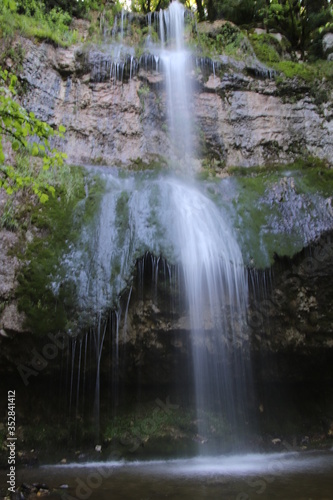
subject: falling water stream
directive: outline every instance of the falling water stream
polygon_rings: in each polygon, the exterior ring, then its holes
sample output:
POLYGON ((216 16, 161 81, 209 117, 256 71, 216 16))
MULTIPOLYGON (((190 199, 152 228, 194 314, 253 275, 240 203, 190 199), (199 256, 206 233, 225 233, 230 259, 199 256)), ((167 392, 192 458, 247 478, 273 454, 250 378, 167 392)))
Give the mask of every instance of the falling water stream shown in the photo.
POLYGON ((182 4, 176 2, 172 2, 168 10, 163 12, 160 21, 160 34, 162 43, 161 60, 166 82, 167 105, 167 109, 169 120, 169 128, 172 147, 180 164, 178 166, 183 172, 187 170, 191 171, 191 155, 193 160, 192 127, 192 117, 191 113, 192 99, 191 87, 189 73, 191 66, 191 60, 190 53, 184 48, 184 21, 185 9, 182 4), (163 40, 168 40, 168 45, 166 48, 163 40))

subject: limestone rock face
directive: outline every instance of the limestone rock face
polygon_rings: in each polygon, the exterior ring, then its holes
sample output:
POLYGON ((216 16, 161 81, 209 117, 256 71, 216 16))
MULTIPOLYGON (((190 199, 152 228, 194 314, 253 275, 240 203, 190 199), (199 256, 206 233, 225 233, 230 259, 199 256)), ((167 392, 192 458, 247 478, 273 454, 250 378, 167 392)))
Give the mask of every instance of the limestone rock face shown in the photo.
POLYGON ((19 236, 15 233, 4 229, 0 231, 0 334, 6 336, 9 334, 17 332, 25 332, 24 322, 25 318, 24 314, 18 311, 17 304, 15 300, 15 292, 18 284, 17 277, 20 266, 20 260, 12 254, 13 251, 18 242, 19 236))
POLYGON ((250 324, 254 331, 255 346, 262 351, 268 350, 274 352, 281 350, 288 350, 301 352, 308 355, 310 349, 313 355, 316 351, 329 350, 333 353, 333 317, 329 305, 332 299, 333 253, 333 246, 332 233, 328 233, 306 249, 299 253, 292 259, 277 258, 276 262, 271 268, 271 286, 267 287, 262 296, 258 291, 253 293, 250 309, 250 324))
POLYGON ((328 56, 333 53, 333 33, 326 33, 323 38, 323 42, 322 40, 323 46, 323 52, 328 56))
POLYGON ((26 332, 24 325, 25 315, 18 311, 17 304, 15 300, 15 292, 18 284, 17 277, 20 266, 20 261, 12 253, 16 246, 19 238, 17 234, 4 229, 0 231, 0 335, 7 336, 19 332, 26 332))
MULTIPOLYGON (((141 69, 135 76, 123 78, 123 82, 104 77, 99 82, 93 65, 93 53, 87 56, 82 48, 56 49, 46 44, 38 46, 29 41, 24 40, 25 57, 21 77, 27 84, 27 91, 23 98, 23 104, 40 118, 54 124, 64 124, 67 129, 65 139, 55 144, 68 154, 70 163, 79 164, 85 163, 122 164, 126 165, 137 159, 147 163, 157 155, 169 157, 170 150, 167 129, 166 110, 163 79, 156 71, 151 72, 141 69)), ((295 82, 284 83, 284 87, 279 86, 270 78, 258 78, 246 74, 246 70, 256 72, 255 68, 227 59, 224 74, 220 77, 211 75, 206 78, 194 74, 195 95, 192 105, 196 131, 200 130, 200 141, 205 153, 209 153, 227 165, 242 166, 261 165, 267 162, 282 162, 291 161, 299 155, 306 153, 333 161, 333 144, 331 139, 333 130, 331 95, 329 89, 325 98, 317 101, 309 86, 302 88, 295 82)))
POLYGON ((0 233, 0 299, 3 301, 10 299, 14 294, 17 285, 16 276, 19 267, 19 263, 18 259, 10 255, 10 251, 12 250, 18 239, 16 234, 7 230, 1 230, 0 233))
POLYGON ((24 326, 25 315, 19 311, 16 302, 12 302, 7 306, 6 306, 3 313, 1 318, 2 326, 2 331, 7 332, 14 333, 27 331, 24 326))
POLYGON ((215 87, 215 93, 211 92, 212 81, 214 77, 210 77, 203 90, 197 97, 199 120, 205 134, 206 141, 212 149, 221 154, 227 165, 246 166, 260 165, 273 161, 289 161, 302 151, 306 151, 312 155, 329 159, 332 152, 332 142, 330 138, 332 131, 332 123, 324 117, 309 95, 305 95, 294 103, 286 102, 279 96, 274 82, 268 81, 263 85, 261 81, 255 82, 247 77, 239 77, 235 83, 227 74, 215 87))
POLYGON ((67 129, 65 141, 55 144, 68 154, 70 162, 74 164, 102 163, 107 164, 126 164, 138 158, 148 159, 151 154, 167 154, 167 138, 156 125, 156 116, 159 112, 154 103, 156 99, 153 93, 139 100, 141 80, 135 76, 128 84, 110 81, 97 83, 91 81, 89 72, 85 73, 86 69, 81 50, 74 47, 67 50, 53 48, 46 44, 37 47, 29 41, 25 41, 26 55, 22 77, 30 86, 24 97, 23 104, 40 118, 52 124, 64 124, 67 129))

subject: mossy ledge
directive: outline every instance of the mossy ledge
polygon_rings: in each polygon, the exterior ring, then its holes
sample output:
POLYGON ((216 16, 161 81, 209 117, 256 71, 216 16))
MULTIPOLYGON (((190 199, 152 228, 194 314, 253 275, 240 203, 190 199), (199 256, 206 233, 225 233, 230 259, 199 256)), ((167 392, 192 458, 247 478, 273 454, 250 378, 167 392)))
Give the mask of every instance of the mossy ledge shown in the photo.
POLYGON ((79 234, 79 230, 77 214, 82 210, 85 221, 92 217, 98 207, 103 189, 100 179, 88 177, 84 170, 78 167, 71 167, 80 173, 80 179, 71 198, 66 201, 63 190, 58 189, 55 196, 43 205, 30 205, 25 208, 25 218, 29 214, 30 224, 36 235, 28 245, 23 243, 18 251, 18 256, 23 263, 18 279, 19 285, 16 292, 19 308, 26 316, 26 326, 34 335, 45 335, 49 333, 67 330, 75 315, 75 285, 60 285, 56 294, 52 287, 52 277, 56 271, 61 274, 61 256, 71 243, 75 242, 79 234), (88 194, 84 188, 89 185, 88 194))
POLYGON ((292 257, 304 247, 317 239, 321 234, 332 229, 332 203, 331 194, 333 190, 333 169, 324 161, 312 157, 308 157, 286 165, 268 165, 264 167, 242 168, 231 168, 227 169, 235 194, 231 204, 226 207, 231 217, 241 245, 246 264, 257 269, 269 268, 274 262, 275 255, 292 257))

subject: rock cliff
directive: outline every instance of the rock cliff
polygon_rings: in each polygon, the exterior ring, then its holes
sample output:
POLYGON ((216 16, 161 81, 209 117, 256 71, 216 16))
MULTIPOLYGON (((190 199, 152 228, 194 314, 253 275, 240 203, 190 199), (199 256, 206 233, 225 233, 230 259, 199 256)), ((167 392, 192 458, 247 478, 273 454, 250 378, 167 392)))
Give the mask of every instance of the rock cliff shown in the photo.
MULTIPOLYGON (((17 42, 23 46, 24 58, 20 77, 26 91, 22 98, 23 104, 39 118, 54 124, 62 124, 67 127, 66 140, 58 144, 68 155, 72 164, 94 163, 127 165, 138 159, 148 164, 156 156, 168 157, 169 148, 164 101, 163 79, 157 70, 147 71, 143 63, 135 75, 130 66, 130 59, 121 69, 122 81, 109 78, 112 68, 112 61, 95 49, 84 47, 73 47, 69 49, 57 49, 47 44, 36 45, 24 39, 17 42)), ((256 63, 245 64, 223 57, 214 76, 212 65, 207 75, 207 64, 198 63, 193 78, 195 89, 193 108, 195 131, 199 131, 201 146, 205 155, 209 154, 228 166, 249 166, 291 161, 299 156, 311 155, 331 161, 333 156, 332 125, 333 108, 331 90, 324 82, 313 84, 292 80, 283 79, 283 84, 270 77, 270 73, 258 75, 256 63)))

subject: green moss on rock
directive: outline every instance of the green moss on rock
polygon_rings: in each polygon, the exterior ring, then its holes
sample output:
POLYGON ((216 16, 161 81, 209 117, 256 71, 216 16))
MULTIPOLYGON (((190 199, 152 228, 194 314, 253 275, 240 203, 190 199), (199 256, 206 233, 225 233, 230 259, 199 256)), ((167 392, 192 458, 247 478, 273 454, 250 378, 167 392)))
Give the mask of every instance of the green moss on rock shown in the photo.
POLYGON ((65 281, 56 287, 52 280, 56 273, 61 275, 62 271, 61 259, 64 252, 68 249, 69 245, 77 239, 79 232, 75 219, 84 205, 84 215, 85 219, 91 218, 97 209, 102 188, 98 181, 92 184, 88 197, 86 197, 84 188, 85 178, 81 170, 81 182, 77 184, 75 192, 69 201, 65 201, 65 194, 62 190, 58 190, 55 197, 49 199, 47 204, 31 207, 30 222, 31 227, 38 234, 27 246, 19 256, 24 262, 21 272, 18 279, 19 283, 16 293, 20 310, 24 312, 27 318, 26 325, 34 334, 41 335, 65 330, 67 323, 71 321, 75 313, 75 302, 76 296, 74 284, 65 281))
POLYGON ((330 194, 333 190, 333 170, 327 166, 325 162, 314 158, 308 158, 289 165, 236 169, 228 169, 232 176, 227 182, 232 183, 235 194, 231 207, 226 207, 230 214, 245 256, 246 264, 261 268, 269 267, 273 263, 275 254, 282 256, 292 256, 324 232, 332 228, 332 210, 330 194))

